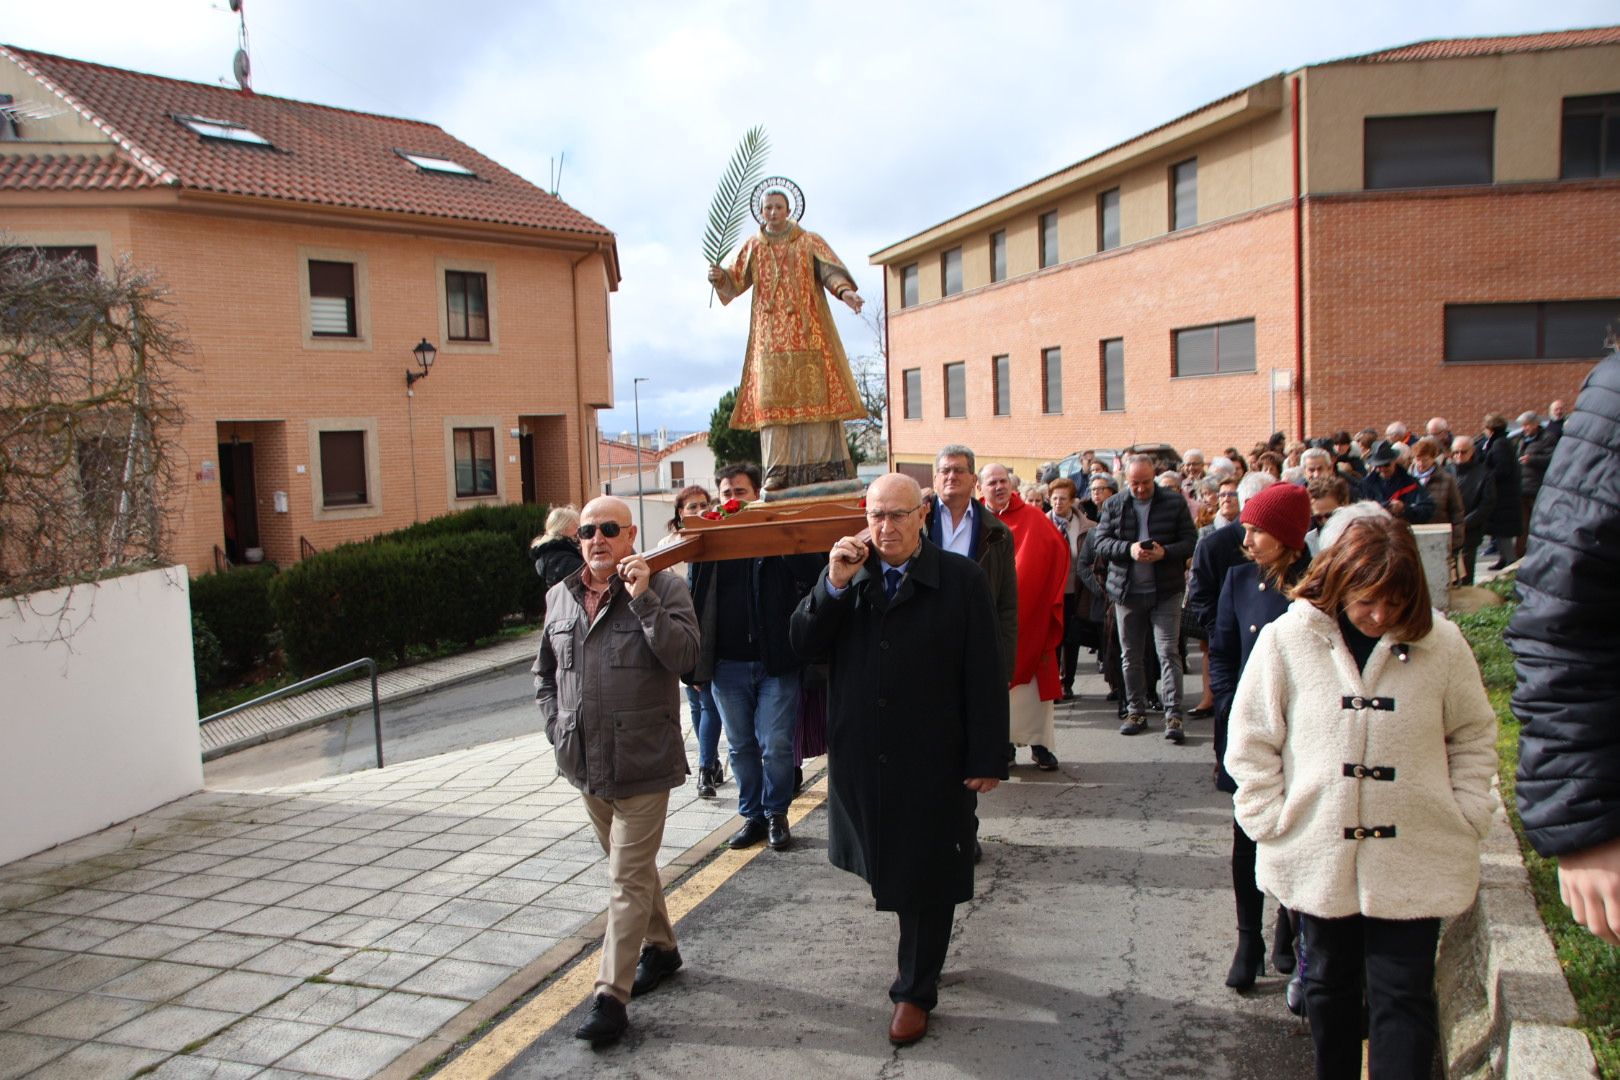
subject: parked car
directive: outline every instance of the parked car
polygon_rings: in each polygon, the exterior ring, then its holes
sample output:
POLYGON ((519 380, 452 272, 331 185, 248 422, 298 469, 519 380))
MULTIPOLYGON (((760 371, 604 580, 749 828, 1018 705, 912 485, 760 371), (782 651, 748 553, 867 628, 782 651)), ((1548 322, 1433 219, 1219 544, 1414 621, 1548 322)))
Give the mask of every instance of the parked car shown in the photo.
MULTIPOLYGON (((1153 458, 1156 472, 1179 470, 1182 462, 1179 452, 1168 443, 1139 443, 1122 449, 1094 449, 1089 451, 1095 459, 1103 461, 1111 472, 1117 473, 1123 460, 1133 454, 1145 454, 1153 458)), ((1057 466, 1055 474, 1066 477, 1072 477, 1080 467, 1080 462, 1087 451, 1077 451, 1061 460, 1057 466)))

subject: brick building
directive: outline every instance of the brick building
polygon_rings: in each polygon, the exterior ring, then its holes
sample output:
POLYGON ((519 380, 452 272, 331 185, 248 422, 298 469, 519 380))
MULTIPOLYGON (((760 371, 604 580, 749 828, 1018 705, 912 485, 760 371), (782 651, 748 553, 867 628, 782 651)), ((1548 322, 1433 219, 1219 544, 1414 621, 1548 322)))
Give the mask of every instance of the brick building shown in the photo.
POLYGON ((180 436, 185 481, 173 510, 172 556, 197 572, 257 549, 274 562, 487 501, 579 502, 597 490, 596 413, 612 403, 609 296, 620 280, 615 238, 609 230, 432 125, 162 78, 0 45, 0 226, 11 245, 82 252, 103 266, 123 256, 158 271, 194 351, 176 386, 187 414, 180 436), (437 347, 430 377, 409 388, 403 372, 419 368, 412 349, 424 340, 437 347))
POLYGON ((1526 36, 1433 41, 1306 67, 1271 77, 880 250, 889 312, 890 455, 897 466, 921 472, 939 446, 956 441, 1023 470, 1078 450, 1160 440, 1210 450, 1249 445, 1276 429, 1313 436, 1401 419, 1416 428, 1437 413, 1472 433, 1487 410, 1514 413, 1572 397, 1620 318, 1620 26, 1526 36))

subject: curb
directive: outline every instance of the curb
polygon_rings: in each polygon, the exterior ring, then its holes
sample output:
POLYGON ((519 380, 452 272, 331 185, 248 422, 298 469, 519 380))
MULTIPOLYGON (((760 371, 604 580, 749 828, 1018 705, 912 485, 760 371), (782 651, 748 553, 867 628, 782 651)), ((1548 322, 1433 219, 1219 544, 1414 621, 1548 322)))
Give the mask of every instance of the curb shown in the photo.
MULTIPOLYGON (((280 724, 223 745, 202 750, 201 760, 206 763, 239 751, 290 736, 333 721, 370 711, 369 693, 362 703, 339 706, 321 713, 280 724)), ((496 673, 521 664, 525 665, 533 663, 533 656, 521 656, 492 663, 477 670, 460 672, 419 685, 401 688, 390 692, 379 691, 379 705, 384 706, 406 701, 496 673)))
POLYGON ((1533 1078, 1537 1080, 1591 1080, 1599 1074, 1586 1036, 1573 1026, 1579 1019, 1575 1003, 1534 900, 1518 841, 1501 806, 1481 847, 1481 885, 1473 907, 1444 925, 1436 973, 1446 1077, 1450 1080, 1533 1078))

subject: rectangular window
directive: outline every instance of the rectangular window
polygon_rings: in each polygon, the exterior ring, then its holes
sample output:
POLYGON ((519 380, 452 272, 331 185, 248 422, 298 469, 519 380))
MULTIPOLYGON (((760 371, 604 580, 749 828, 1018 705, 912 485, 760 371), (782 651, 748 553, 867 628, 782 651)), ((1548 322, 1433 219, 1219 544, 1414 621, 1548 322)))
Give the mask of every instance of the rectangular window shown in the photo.
POLYGON ((963 288, 962 265, 962 249, 958 247, 943 252, 940 259, 941 283, 941 294, 946 297, 959 294, 963 288))
POLYGON ((1112 250, 1120 245, 1120 188, 1115 188, 1098 195, 1098 251, 1112 250))
POLYGON ((1101 407, 1103 411, 1123 411, 1125 407, 1124 353, 1122 338, 1101 341, 1101 407))
POLYGON ((1004 229, 989 234, 990 278, 991 283, 1007 280, 1006 248, 1006 235, 1004 229))
POLYGON ((911 264, 901 269, 901 308, 916 306, 919 302, 919 291, 918 268, 917 264, 911 264))
POLYGON ((903 414, 905 419, 920 419, 922 415, 922 374, 919 368, 903 370, 903 414))
POLYGON ((1568 179, 1620 175, 1620 93, 1566 98, 1563 102, 1562 155, 1561 177, 1568 179))
POLYGON ((1364 187, 1378 189, 1484 184, 1493 182, 1494 138, 1494 112, 1478 112, 1389 117, 1367 117, 1364 122, 1364 187))
POLYGON ((1010 357, 1006 355, 999 355, 992 358, 993 372, 993 414, 997 416, 1011 415, 1010 357))
POLYGON ((966 415, 965 363, 957 362, 944 365, 945 403, 945 416, 950 417, 962 417, 966 415))
POLYGON ((21 246, 0 248, 0 260, 36 261, 41 264, 66 267, 76 262, 81 263, 90 270, 97 270, 98 262, 97 248, 93 245, 79 246, 21 246))
POLYGON ((1061 349, 1054 347, 1042 350, 1042 411, 1046 414, 1060 414, 1062 410, 1062 382, 1061 349))
POLYGON ((1174 376, 1181 377, 1252 371, 1256 370, 1255 321, 1249 319, 1174 331, 1174 376))
POLYGON ((1057 265, 1059 252, 1058 233, 1058 212, 1054 210, 1039 216, 1038 227, 1039 267, 1045 268, 1057 265))
POLYGON ((671 487, 677 490, 685 485, 684 461, 672 460, 670 463, 670 481, 671 487))
POLYGON ((318 337, 356 337, 355 267, 353 263, 311 260, 308 264, 309 280, 311 335, 318 337))
POLYGON ((494 455, 494 431, 490 428, 457 428, 452 431, 457 498, 495 495, 497 490, 494 455))
POLYGON ((1620 298, 1606 300, 1488 304, 1448 304, 1445 309, 1445 361, 1599 359, 1604 353, 1609 328, 1620 321, 1620 298))
POLYGON ((486 341, 490 340, 487 295, 487 275, 480 272, 446 271, 446 285, 448 325, 448 338, 454 341, 486 341))
POLYGON ((323 504, 326 508, 363 505, 369 501, 367 487, 365 453, 365 432, 357 430, 345 431, 323 431, 319 433, 321 462, 323 504))
POLYGON ((1173 165, 1170 170, 1171 190, 1171 231, 1184 229, 1198 224, 1197 205, 1197 159, 1193 158, 1173 165))

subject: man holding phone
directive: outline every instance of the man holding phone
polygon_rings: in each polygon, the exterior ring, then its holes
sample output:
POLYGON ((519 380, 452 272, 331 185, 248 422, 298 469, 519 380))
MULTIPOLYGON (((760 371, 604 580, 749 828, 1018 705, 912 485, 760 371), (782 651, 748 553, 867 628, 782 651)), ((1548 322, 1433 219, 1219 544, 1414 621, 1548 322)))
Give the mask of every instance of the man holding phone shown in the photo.
POLYGON ((613 885, 599 971, 588 1017, 574 1034, 596 1047, 617 1041, 628 1026, 626 1001, 651 989, 682 965, 657 868, 670 790, 683 784, 688 771, 679 713, 679 674, 693 668, 699 653, 699 630, 686 584, 669 570, 654 574, 634 548, 636 532, 627 503, 608 495, 591 501, 581 512, 578 533, 586 566, 557 583, 547 594, 545 625, 534 667, 537 704, 561 774, 578 789, 606 859, 613 885))
POLYGON ((1137 735, 1147 730, 1144 639, 1150 627, 1161 670, 1160 698, 1165 710, 1164 738, 1180 745, 1184 740, 1182 697, 1183 676, 1179 640, 1186 567, 1196 545, 1197 533, 1185 497, 1154 484, 1155 466, 1151 457, 1133 454, 1126 462, 1127 490, 1109 499, 1102 508, 1095 547, 1098 555, 1109 563, 1105 587, 1115 604, 1126 693, 1126 717, 1119 730, 1122 735, 1137 735))

